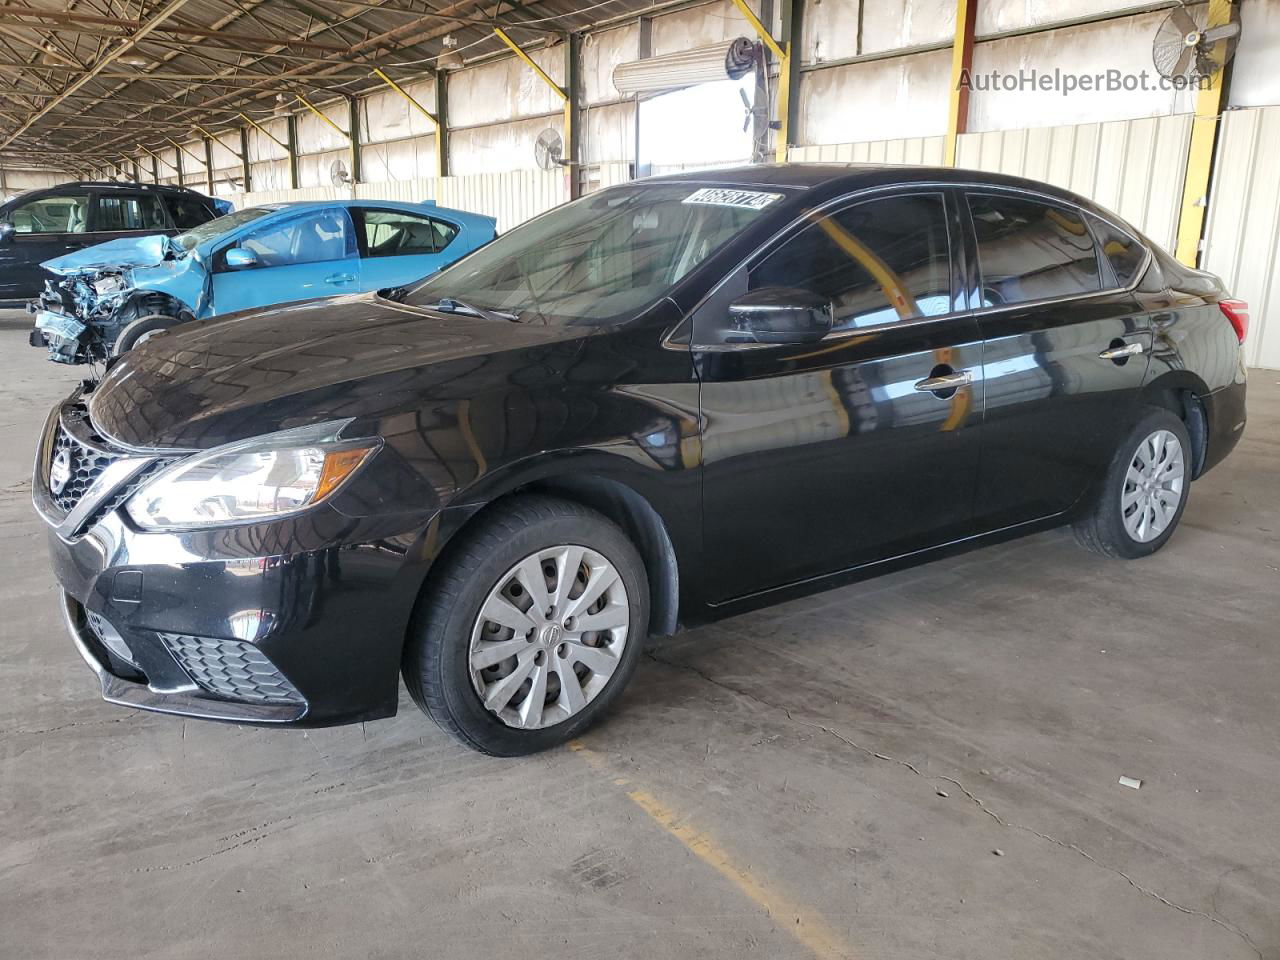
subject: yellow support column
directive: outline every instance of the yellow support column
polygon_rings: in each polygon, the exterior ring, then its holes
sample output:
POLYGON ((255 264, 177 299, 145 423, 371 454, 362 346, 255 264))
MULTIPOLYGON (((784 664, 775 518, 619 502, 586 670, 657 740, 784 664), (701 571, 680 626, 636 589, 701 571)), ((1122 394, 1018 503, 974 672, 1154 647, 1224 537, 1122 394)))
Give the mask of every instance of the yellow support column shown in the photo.
POLYGON ((295 98, 308 109, 347 141, 351 160, 350 166, 354 187, 355 173, 358 167, 358 159, 356 155, 356 144, 354 138, 349 132, 345 131, 299 93, 295 98))
POLYGON ((380 69, 375 67, 373 72, 393 90, 406 100, 410 105, 433 124, 435 132, 437 178, 443 178, 445 169, 444 160, 445 138, 442 131, 439 118, 428 110, 424 106, 380 69))
POLYGON ((978 0, 957 0, 955 34, 953 49, 948 124, 945 142, 945 165, 955 166, 959 134, 966 132, 969 108, 969 87, 963 81, 971 71, 978 0))
POLYGON ((775 162, 786 162, 789 143, 789 123, 791 84, 791 62, 792 40, 781 43, 774 38, 745 0, 733 0, 735 5, 766 46, 778 60, 779 68, 778 100, 777 107, 779 122, 775 145, 775 162))
MULTIPOLYGON (((1213 162, 1213 155, 1224 92, 1224 61, 1222 55, 1225 44, 1218 44, 1213 54, 1217 69, 1212 75, 1208 86, 1198 91, 1189 146, 1182 204, 1177 237, 1176 258, 1189 267, 1197 267, 1213 162)), ((1227 24, 1231 21, 1232 0, 1210 0, 1206 29, 1227 24)))

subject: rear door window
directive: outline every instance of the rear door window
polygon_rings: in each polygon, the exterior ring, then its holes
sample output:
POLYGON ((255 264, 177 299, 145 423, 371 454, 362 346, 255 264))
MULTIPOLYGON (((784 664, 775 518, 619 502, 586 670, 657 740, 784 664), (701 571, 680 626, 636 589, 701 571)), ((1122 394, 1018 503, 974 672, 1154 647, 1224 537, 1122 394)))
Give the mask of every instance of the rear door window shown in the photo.
POLYGON ((970 193, 968 200, 976 237, 982 288, 980 306, 987 307, 1038 301, 1101 291, 1098 256, 1091 233, 1081 215, 1063 206, 1019 196, 970 193))
POLYGON ((10 212, 9 217, 17 234, 83 233, 87 231, 88 194, 61 196, 48 196, 32 200, 18 206, 10 212))
POLYGON ((428 216, 401 211, 365 208, 356 212, 363 224, 364 242, 364 257, 385 257, 440 253, 447 247, 459 230, 452 225, 428 216))
POLYGON ((96 199, 95 217, 93 227, 94 231, 111 232, 168 230, 169 226, 160 197, 155 194, 99 194, 96 199))

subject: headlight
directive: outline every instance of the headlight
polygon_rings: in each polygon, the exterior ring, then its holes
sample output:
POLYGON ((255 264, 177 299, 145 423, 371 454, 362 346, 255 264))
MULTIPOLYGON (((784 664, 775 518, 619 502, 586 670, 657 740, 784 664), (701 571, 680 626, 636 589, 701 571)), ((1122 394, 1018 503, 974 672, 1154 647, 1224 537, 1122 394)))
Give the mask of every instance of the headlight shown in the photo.
POLYGON ((199 528, 249 523, 290 515, 311 507, 333 494, 382 443, 376 440, 341 441, 336 437, 349 420, 276 433, 220 447, 188 458, 157 475, 129 498, 126 511, 136 524, 147 529, 199 528))

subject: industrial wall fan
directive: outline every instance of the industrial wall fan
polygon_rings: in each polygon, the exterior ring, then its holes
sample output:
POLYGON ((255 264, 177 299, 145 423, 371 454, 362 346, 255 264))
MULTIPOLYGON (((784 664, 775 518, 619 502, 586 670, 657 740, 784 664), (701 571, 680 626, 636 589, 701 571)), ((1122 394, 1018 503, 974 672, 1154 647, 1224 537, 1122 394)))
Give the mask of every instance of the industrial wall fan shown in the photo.
POLYGON ((547 128, 540 133, 534 145, 535 159, 537 166, 541 169, 550 171, 558 168, 563 162, 563 139, 560 132, 552 128, 547 128))
POLYGON ((352 177, 343 159, 337 158, 330 163, 329 173, 331 184, 335 187, 349 186, 352 182, 352 177))
POLYGON ((1156 69, 1164 78, 1178 78, 1209 77, 1218 72, 1234 53, 1241 29, 1236 6, 1232 6, 1231 22, 1214 27, 1207 27, 1209 4, 1201 4, 1191 9, 1184 6, 1175 7, 1158 28, 1153 44, 1153 61, 1156 69))

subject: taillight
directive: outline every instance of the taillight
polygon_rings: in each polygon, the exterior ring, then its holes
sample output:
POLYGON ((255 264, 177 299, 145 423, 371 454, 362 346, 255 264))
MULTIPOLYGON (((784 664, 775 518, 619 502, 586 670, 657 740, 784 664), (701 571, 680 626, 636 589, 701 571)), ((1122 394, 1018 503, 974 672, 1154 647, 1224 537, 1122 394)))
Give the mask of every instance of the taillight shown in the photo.
POLYGON ((1223 315, 1228 319, 1235 331, 1240 343, 1244 342, 1247 337, 1250 319, 1248 304, 1243 301, 1235 299, 1223 299, 1218 304, 1223 315))

